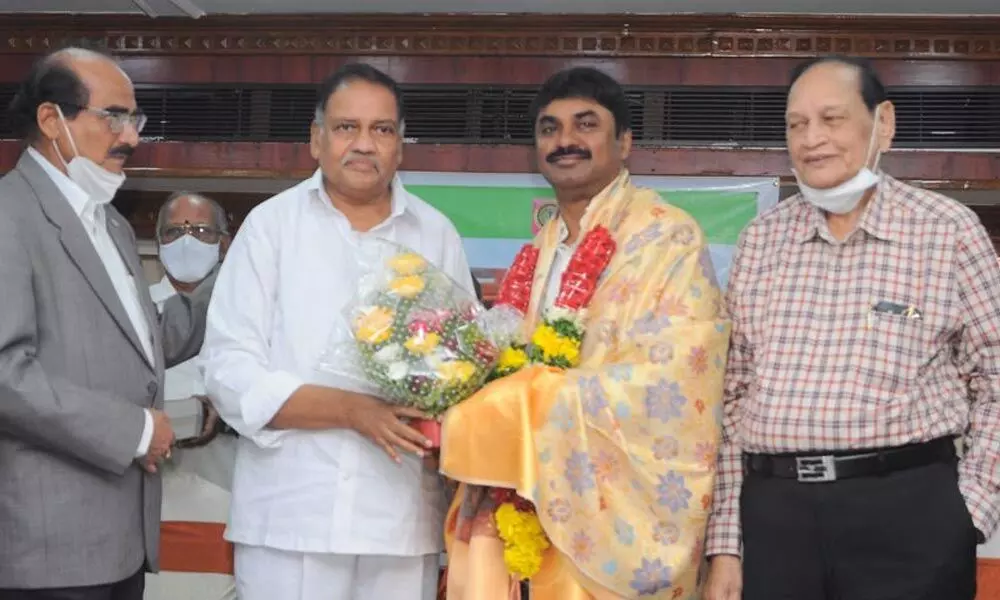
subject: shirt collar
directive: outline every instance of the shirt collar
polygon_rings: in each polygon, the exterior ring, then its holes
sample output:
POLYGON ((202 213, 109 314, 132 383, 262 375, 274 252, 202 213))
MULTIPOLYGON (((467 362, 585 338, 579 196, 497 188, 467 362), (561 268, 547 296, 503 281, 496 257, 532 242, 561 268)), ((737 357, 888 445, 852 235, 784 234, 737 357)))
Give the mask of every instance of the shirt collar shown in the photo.
MULTIPOLYGON (((858 228, 875 238, 887 241, 898 241, 898 233, 891 227, 892 219, 892 209, 897 191, 896 180, 885 174, 881 174, 873 196, 858 222, 858 228)), ((828 229, 822 210, 799 197, 805 208, 799 232, 795 239, 801 243, 809 242, 822 232, 828 229)))
POLYGON ((29 146, 26 151, 43 169, 67 200, 74 211, 81 220, 91 225, 95 224, 100 207, 92 201, 88 193, 53 164, 34 148, 29 146))
MULTIPOLYGON (((391 212, 385 223, 410 211, 410 204, 408 199, 409 193, 404 187, 398 174, 395 174, 391 183, 391 212)), ((311 197, 342 217, 343 213, 334 206, 323 184, 323 175, 321 169, 317 169, 313 175, 306 181, 306 188, 311 197)))
MULTIPOLYGON (((588 223, 589 217, 596 211, 598 206, 609 196, 609 192, 617 186, 623 179, 629 177, 627 172, 624 168, 615 178, 611 183, 610 183, 590 201, 581 218, 581 227, 588 223)), ((561 213, 558 217, 558 239, 562 245, 568 237, 569 232, 561 213)))
POLYGON ((150 293, 153 303, 158 304, 177 294, 176 290, 173 286, 168 277, 165 274, 160 281, 150 286, 150 293))

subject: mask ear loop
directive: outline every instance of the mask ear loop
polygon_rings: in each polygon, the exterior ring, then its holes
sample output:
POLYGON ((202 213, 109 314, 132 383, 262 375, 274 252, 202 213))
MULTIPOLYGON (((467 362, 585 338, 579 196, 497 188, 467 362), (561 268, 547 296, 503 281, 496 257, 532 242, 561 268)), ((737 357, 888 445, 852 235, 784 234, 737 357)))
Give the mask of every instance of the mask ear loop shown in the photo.
MULTIPOLYGON (((64 115, 59 105, 55 104, 62 126, 66 132, 75 158, 79 156, 72 134, 68 128, 64 115)), ((65 167, 68 168, 68 164, 63 157, 56 140, 52 140, 53 145, 57 155, 65 167)))
POLYGON ((876 107, 873 119, 873 129, 870 138, 865 164, 867 166, 872 159, 874 153, 874 161, 871 167, 872 173, 877 173, 878 167, 882 153, 878 146, 878 130, 880 110, 882 105, 881 104, 876 107))

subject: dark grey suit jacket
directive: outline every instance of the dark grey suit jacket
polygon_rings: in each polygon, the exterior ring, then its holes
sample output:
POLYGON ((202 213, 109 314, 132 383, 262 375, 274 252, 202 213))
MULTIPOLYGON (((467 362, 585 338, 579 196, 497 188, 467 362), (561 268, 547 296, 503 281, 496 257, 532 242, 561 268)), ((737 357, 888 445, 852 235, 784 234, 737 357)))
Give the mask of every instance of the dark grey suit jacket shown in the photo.
POLYGON ((106 209, 107 228, 132 276, 153 337, 154 361, 150 364, 102 262, 72 206, 34 158, 24 153, 14 169, 0 180, 0 589, 88 586, 122 580, 144 567, 157 571, 161 497, 161 477, 145 473, 134 459, 144 425, 144 408, 162 408, 164 369, 195 355, 201 347, 211 280, 189 296, 174 296, 159 317, 144 283, 135 238, 131 227, 110 204, 106 209))

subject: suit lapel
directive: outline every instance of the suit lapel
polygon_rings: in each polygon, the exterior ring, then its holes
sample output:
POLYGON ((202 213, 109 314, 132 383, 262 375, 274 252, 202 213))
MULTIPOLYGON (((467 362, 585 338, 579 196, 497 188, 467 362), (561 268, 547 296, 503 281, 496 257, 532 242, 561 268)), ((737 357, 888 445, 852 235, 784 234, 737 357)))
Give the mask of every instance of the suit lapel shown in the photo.
POLYGON ((79 218, 54 182, 49 177, 35 159, 23 153, 15 168, 26 180, 34 191, 44 213, 49 220, 60 232, 60 241, 66 251, 69 258, 78 268, 96 295, 123 333, 138 352, 149 362, 136 333, 116 291, 106 269, 92 243, 79 218))
POLYGON ((150 331, 154 356, 156 362, 162 362, 161 354, 162 350, 158 321, 152 301, 148 296, 148 287, 139 284, 144 280, 141 269, 141 264, 130 235, 124 228, 122 216, 112 207, 108 206, 105 211, 107 229, 130 275, 135 283, 140 305, 150 331))

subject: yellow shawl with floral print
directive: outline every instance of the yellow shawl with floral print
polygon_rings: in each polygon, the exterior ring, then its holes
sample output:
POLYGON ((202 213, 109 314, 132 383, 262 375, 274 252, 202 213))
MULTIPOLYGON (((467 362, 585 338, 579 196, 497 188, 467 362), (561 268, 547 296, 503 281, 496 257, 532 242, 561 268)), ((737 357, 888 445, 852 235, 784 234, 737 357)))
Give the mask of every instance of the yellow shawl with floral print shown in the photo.
MULTIPOLYGON (((441 471, 461 483, 446 525, 449 560, 449 600, 494 600, 512 594, 484 485, 511 488, 534 503, 551 544, 540 573, 532 579, 532 600, 570 600, 594 598, 695 598, 720 433, 721 398, 730 325, 716 283, 704 235, 689 214, 662 202, 655 191, 634 187, 625 171, 595 199, 580 228, 583 234, 598 223, 610 229, 617 248, 585 316, 586 332, 580 367, 565 371, 534 366, 491 384, 446 414, 442 438, 441 471)), ((540 249, 526 331, 533 330, 540 317, 542 297, 558 239, 558 222, 553 218, 534 241, 540 249)))

